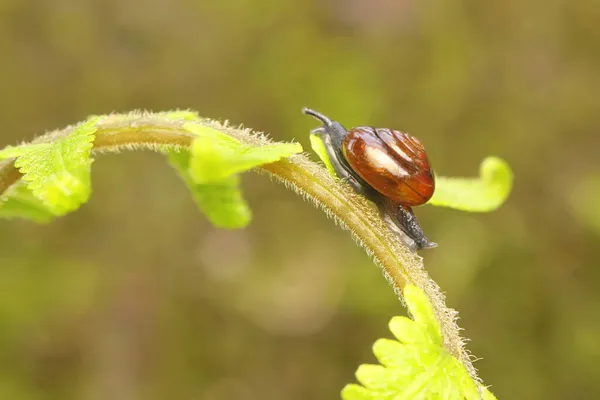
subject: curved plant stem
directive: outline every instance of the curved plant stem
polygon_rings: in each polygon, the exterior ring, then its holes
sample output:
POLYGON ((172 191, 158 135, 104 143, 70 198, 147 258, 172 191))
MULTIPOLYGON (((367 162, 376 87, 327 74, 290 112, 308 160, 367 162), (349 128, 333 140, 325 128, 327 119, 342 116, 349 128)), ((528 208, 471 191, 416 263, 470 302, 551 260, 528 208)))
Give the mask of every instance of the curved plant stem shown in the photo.
MULTIPOLYGON (((287 159, 262 166, 258 171, 268 174, 311 201, 325 212, 344 228, 350 230, 356 240, 382 269, 385 276, 401 300, 401 290, 407 284, 412 284, 424 291, 432 305, 442 330, 445 346, 467 369, 472 378, 479 382, 469 354, 466 350, 456 322, 457 312, 445 306, 445 299, 436 283, 430 279, 424 268, 422 258, 408 250, 387 228, 374 207, 364 198, 355 194, 351 188, 332 177, 325 168, 311 161, 304 155, 296 155, 287 159)), ((165 113, 156 114, 130 113, 132 114, 106 116, 99 121, 93 151, 119 151, 124 149, 149 148, 159 151, 175 148, 187 148, 195 136, 183 128, 184 123, 195 122, 221 131, 243 142, 257 146, 273 143, 264 136, 245 129, 234 128, 214 121, 203 119, 192 120, 174 118, 165 113)), ((0 195, 22 177, 12 161, 0 162, 0 195)), ((68 127, 37 138, 34 142, 46 142, 69 134, 74 127, 68 127)))

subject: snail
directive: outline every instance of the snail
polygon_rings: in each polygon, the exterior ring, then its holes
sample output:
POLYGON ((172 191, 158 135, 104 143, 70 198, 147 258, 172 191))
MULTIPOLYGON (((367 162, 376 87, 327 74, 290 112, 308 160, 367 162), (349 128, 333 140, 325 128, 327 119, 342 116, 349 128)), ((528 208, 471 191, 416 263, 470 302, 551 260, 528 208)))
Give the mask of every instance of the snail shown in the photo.
POLYGON ((323 142, 330 161, 337 176, 351 185, 355 191, 376 204, 384 221, 413 251, 434 248, 437 244, 427 239, 411 207, 423 205, 432 197, 435 189, 435 178, 423 145, 418 139, 402 132, 387 128, 375 128, 368 126, 354 127, 348 131, 339 123, 312 109, 304 108, 303 113, 319 120, 323 125, 312 130, 311 134, 319 136, 323 142))

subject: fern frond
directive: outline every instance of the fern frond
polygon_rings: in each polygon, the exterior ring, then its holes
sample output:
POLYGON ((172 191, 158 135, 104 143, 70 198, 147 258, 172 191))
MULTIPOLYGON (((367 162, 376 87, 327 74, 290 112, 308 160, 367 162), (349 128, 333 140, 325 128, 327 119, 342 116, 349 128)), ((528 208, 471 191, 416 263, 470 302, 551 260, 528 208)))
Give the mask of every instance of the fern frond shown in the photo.
POLYGON ((15 218, 22 218, 34 221, 40 223, 47 223, 54 219, 55 215, 41 200, 34 196, 30 189, 27 186, 25 182, 21 181, 11 187, 0 199, 0 218, 10 219, 15 218))
POLYGON ((211 127, 192 122, 184 124, 184 128, 195 136, 189 151, 172 152, 168 155, 170 163, 175 167, 190 190, 198 207, 207 217, 213 225, 226 229, 235 229, 245 227, 251 220, 251 210, 243 198, 239 186, 240 179, 238 174, 262 165, 274 162, 302 151, 301 145, 297 143, 275 143, 259 147, 248 145, 211 127))
MULTIPOLYGON (((50 143, 37 143, 18 146, 10 146, 0 150, 0 159, 16 158, 15 165, 23 175, 22 180, 27 183, 27 187, 35 197, 40 200, 48 211, 56 216, 63 215, 76 209, 88 200, 91 193, 90 171, 92 160, 90 156, 99 117, 95 117, 75 127, 70 135, 58 138, 50 143)), ((2 208, 6 207, 7 202, 14 207, 16 199, 3 198, 2 208)), ((20 209, 25 212, 26 207, 20 209)))
POLYGON ((389 327, 397 340, 380 339, 375 342, 373 350, 381 365, 361 365, 356 372, 356 376, 361 385, 353 384, 347 385, 342 392, 342 399, 347 400, 380 400, 421 399, 425 400, 466 399, 480 399, 491 400, 496 399, 491 392, 474 381, 460 361, 451 355, 444 346, 442 334, 439 324, 435 317, 434 311, 425 294, 415 286, 407 285, 404 289, 404 298, 413 319, 400 316, 392 318, 389 327))
POLYGON ((239 185, 239 176, 233 176, 220 182, 208 184, 198 184, 192 176, 190 172, 190 162, 192 158, 190 152, 185 150, 178 152, 172 152, 168 157, 170 164, 176 169, 190 191, 197 206, 206 216, 211 223, 218 227, 226 229, 234 229, 244 227, 250 222, 252 214, 249 207, 242 197, 239 185))
POLYGON ((477 212, 488 212, 493 211, 500 207, 508 197, 512 189, 513 175, 512 171, 507 162, 497 157, 488 157, 482 161, 480 168, 480 178, 472 178, 436 177, 436 189, 433 196, 427 204, 452 208, 464 211, 477 212))
POLYGON ((196 136, 192 144, 191 151, 193 156, 191 162, 191 174, 196 183, 203 184, 221 181, 239 173, 245 172, 262 165, 271 163, 298 153, 302 152, 302 146, 298 143, 275 143, 257 147, 245 144, 215 129, 200 124, 188 123, 183 127, 196 136))
MULTIPOLYGON (((425 292, 443 332, 443 343, 449 354, 459 360, 474 381, 478 381, 477 374, 456 323, 456 311, 447 307, 441 290, 429 276, 424 268, 422 258, 405 247, 395 234, 391 233, 375 208, 362 196, 357 195, 350 186, 335 179, 328 171, 300 153, 300 145, 276 143, 263 134, 200 117, 193 111, 152 112, 137 111, 90 118, 87 122, 51 132, 39 137, 31 144, 9 147, 0 152, 0 178, 0 218, 22 217, 38 221, 45 221, 73 210, 86 201, 90 193, 90 150, 93 144, 95 152, 149 149, 165 153, 191 190, 196 202, 212 223, 222 227, 243 227, 251 218, 250 211, 239 190, 239 173, 256 168, 284 184, 323 210, 343 228, 348 230, 380 268, 397 295, 402 298, 402 290, 408 285, 415 285, 425 292)), ((366 386, 350 386, 347 392, 368 390, 366 386)))
MULTIPOLYGON (((131 124, 132 118, 147 118, 163 119, 175 128, 187 131, 191 145, 189 151, 174 143, 152 141, 137 143, 126 142, 112 147, 112 151, 126 148, 149 147, 168 154, 172 165, 177 169, 192 192, 196 203, 214 225, 230 229, 244 227, 250 222, 251 212, 240 191, 238 174, 264 164, 268 164, 302 151, 299 143, 243 143, 217 129, 214 122, 199 117, 196 112, 184 110, 154 113, 139 112, 90 117, 87 121, 71 128, 66 136, 51 133, 34 143, 6 147, 0 151, 0 159, 15 159, 14 164, 22 175, 22 180, 0 196, 0 217, 9 218, 19 217, 44 222, 73 211, 89 199, 91 191, 90 177, 91 153, 95 134, 101 124, 124 125, 122 130, 117 129, 114 136, 105 136, 105 140, 117 139, 125 133, 147 128, 143 123, 131 124)), ((163 137, 168 131, 161 131, 163 137)))

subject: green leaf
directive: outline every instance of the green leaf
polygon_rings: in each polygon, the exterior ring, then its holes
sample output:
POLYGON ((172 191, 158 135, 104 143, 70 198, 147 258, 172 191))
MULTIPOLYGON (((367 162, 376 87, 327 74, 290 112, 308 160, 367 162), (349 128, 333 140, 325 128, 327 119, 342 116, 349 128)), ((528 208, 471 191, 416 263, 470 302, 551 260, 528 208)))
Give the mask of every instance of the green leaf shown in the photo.
MULTIPOLYGON (((76 209, 88 200, 91 192, 90 173, 92 160, 90 155, 97 126, 98 117, 94 117, 74 128, 70 135, 57 139, 53 142, 40 144, 27 144, 19 146, 10 146, 0 151, 0 159, 16 158, 15 165, 23 175, 23 180, 35 198, 39 199, 46 209, 56 216, 63 215, 76 209)), ((15 213, 15 203, 18 199, 11 201, 9 195, 3 202, 1 208, 10 207, 15 213)), ((25 208, 19 207, 22 212, 21 216, 26 216, 25 208)))
POLYGON ((251 221, 251 211, 241 195, 239 174, 261 165, 274 162, 302 151, 302 147, 296 143, 276 143, 263 146, 250 146, 216 129, 197 123, 187 123, 183 127, 196 136, 192 143, 190 151, 174 152, 169 155, 170 161, 177 169, 191 191, 197 205, 204 213, 212 224, 221 228, 232 229, 245 227, 251 221))
POLYGON ((220 228, 233 229, 245 227, 251 221, 251 211, 241 194, 239 174, 261 165, 274 162, 302 151, 302 147, 296 143, 278 143, 262 146, 250 146, 216 129, 197 123, 187 123, 183 127, 196 136, 192 143, 190 151, 172 152, 169 156, 170 163, 177 169, 191 191, 198 207, 207 217, 212 224, 220 228))
POLYGON ((487 212, 494 211, 503 204, 508 197, 512 189, 513 175, 510 166, 502 159, 495 157, 488 157, 482 163, 480 167, 480 178, 458 178, 436 177, 436 187, 434 195, 427 204, 438 206, 448 207, 465 211, 476 212, 487 212))
POLYGON ((443 345, 443 337, 432 307, 423 292, 413 285, 407 285, 404 290, 404 295, 412 320, 405 317, 394 317, 390 323, 390 329, 397 340, 383 339, 377 340, 373 347, 374 354, 382 365, 361 365, 356 372, 356 376, 361 385, 349 384, 342 391, 342 398, 346 400, 385 399, 441 399, 496 399, 490 391, 474 382, 463 365, 447 351, 443 345), (482 391, 482 397, 477 389, 482 391))
POLYGON ((302 151, 300 143, 277 143, 264 146, 252 146, 244 144, 235 139, 215 129, 196 123, 186 123, 184 128, 197 136, 194 140, 191 151, 193 155, 191 163, 191 173, 196 183, 214 183, 261 165, 274 162, 302 151))
POLYGON ((247 204, 242 197, 239 187, 239 177, 235 176, 230 177, 220 182, 209 184, 197 184, 190 173, 190 164, 192 157, 189 151, 171 152, 168 157, 170 162, 178 171, 180 175, 192 193, 193 198, 197 206, 207 217, 212 224, 223 229, 233 229, 242 228, 248 225, 252 216, 251 211, 247 204))
POLYGON ((10 219, 15 218, 22 218, 41 223, 50 222, 55 217, 51 210, 40 200, 33 195, 24 182, 19 182, 8 189, 6 193, 0 199, 0 218, 10 219))
POLYGON ((322 161, 331 175, 335 176, 336 174, 332 164, 329 158, 326 150, 323 141, 320 136, 311 133, 310 138, 311 146, 312 148, 322 161))

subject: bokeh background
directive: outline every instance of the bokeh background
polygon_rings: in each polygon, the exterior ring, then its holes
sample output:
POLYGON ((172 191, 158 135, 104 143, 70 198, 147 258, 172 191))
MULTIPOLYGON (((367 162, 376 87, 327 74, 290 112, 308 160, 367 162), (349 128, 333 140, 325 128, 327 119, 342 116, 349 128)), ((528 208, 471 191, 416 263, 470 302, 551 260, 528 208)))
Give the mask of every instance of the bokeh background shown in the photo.
MULTIPOLYGON (((308 132, 316 122, 300 113, 301 106, 311 106, 350 126, 364 124, 392 127, 412 133, 424 142, 438 175, 473 176, 485 155, 497 155, 509 161, 516 175, 514 191, 506 205, 494 213, 477 215, 425 206, 416 210, 427 233, 440 247, 423 253, 428 271, 446 292, 449 306, 458 309, 482 378, 501 399, 600 399, 600 6, 594 1, 544 0, 490 2, 437 0, 201 0, 0 0, 0 146, 12 144, 99 113, 190 108, 209 118, 225 119, 269 133, 275 140, 298 140, 309 150, 308 132)), ((245 174, 243 188, 255 215, 252 225, 241 231, 214 230, 197 210, 179 179, 158 153, 127 153, 99 157, 93 168, 94 196, 80 211, 44 227, 21 221, 0 222, 0 399, 335 399, 360 363, 374 362, 370 347, 378 337, 390 337, 386 324, 391 316, 405 313, 380 272, 345 233, 311 205, 264 176, 245 174)))

